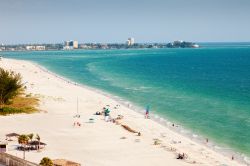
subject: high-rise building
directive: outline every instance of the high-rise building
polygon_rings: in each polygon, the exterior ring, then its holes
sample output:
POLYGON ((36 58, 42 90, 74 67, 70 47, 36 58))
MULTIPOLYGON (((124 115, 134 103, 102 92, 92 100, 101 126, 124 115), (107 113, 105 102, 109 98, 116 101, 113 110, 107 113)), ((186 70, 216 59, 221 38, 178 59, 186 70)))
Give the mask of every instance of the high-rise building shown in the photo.
POLYGON ((72 47, 73 47, 74 41, 72 40, 69 41, 69 46, 72 47))
POLYGON ((64 44, 64 46, 69 46, 69 42, 71 41, 65 41, 64 44))
POLYGON ((75 41, 71 40, 69 41, 65 41, 64 44, 64 49, 68 50, 73 49, 78 49, 78 41, 75 41))
POLYGON ((78 41, 74 41, 73 43, 73 47, 74 49, 78 49, 78 41))
POLYGON ((128 38, 127 43, 128 46, 130 46, 134 45, 135 41, 134 38, 128 38))

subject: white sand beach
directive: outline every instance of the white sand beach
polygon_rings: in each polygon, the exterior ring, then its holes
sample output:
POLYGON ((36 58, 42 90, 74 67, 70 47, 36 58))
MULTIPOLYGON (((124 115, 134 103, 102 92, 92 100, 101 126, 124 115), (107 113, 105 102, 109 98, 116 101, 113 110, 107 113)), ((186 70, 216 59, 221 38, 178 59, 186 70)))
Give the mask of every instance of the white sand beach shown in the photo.
MULTIPOLYGON (((244 165, 235 160, 231 160, 230 156, 226 156, 212 150, 204 144, 199 144, 189 138, 185 137, 158 123, 152 120, 143 118, 144 116, 122 105, 116 109, 113 108, 120 104, 116 101, 95 91, 68 82, 52 74, 47 72, 30 62, 26 61, 7 59, 3 58, 0 62, 0 67, 6 69, 10 69, 21 74, 27 88, 27 93, 31 93, 39 98, 41 112, 33 114, 23 114, 7 116, 0 116, 0 140, 5 140, 5 134, 13 132, 21 134, 37 133, 41 136, 41 141, 48 145, 41 152, 31 151, 26 153, 26 159, 33 162, 39 163, 42 158, 46 156, 52 159, 62 158, 74 161, 80 163, 85 166, 136 166, 141 165, 145 166, 188 165, 244 165), (111 117, 124 116, 120 123, 126 125, 135 130, 140 132, 141 136, 126 130, 120 125, 110 122, 105 122, 103 116, 93 114, 98 111, 101 111, 105 105, 110 105, 111 117), (176 159, 178 153, 183 153, 187 154, 187 159, 183 160, 176 159), (77 96, 79 103, 79 109, 80 119, 74 118, 77 108, 77 96), (75 120, 82 124, 80 127, 73 126, 75 120), (160 140, 158 145, 154 145, 154 139, 160 140), (94 123, 88 123, 90 118, 94 118, 94 123)), ((19 157, 23 155, 22 151, 15 150, 16 145, 18 145, 16 141, 11 141, 8 147, 8 153, 12 154, 19 157)))

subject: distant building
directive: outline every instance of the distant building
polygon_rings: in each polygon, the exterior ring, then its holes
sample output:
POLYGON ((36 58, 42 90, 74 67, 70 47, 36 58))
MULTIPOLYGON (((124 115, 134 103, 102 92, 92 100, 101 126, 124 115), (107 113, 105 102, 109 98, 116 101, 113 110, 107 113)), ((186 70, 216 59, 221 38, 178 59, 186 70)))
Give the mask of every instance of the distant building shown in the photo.
POLYGON ((35 49, 35 46, 26 46, 26 50, 31 50, 35 49))
POLYGON ((35 46, 31 45, 33 46, 26 46, 26 50, 33 51, 38 51, 45 50, 45 46, 35 46))
POLYGON ((91 49, 91 46, 85 44, 81 44, 80 43, 79 48, 84 49, 91 49))
POLYGON ((69 46, 72 47, 73 47, 74 43, 74 41, 72 40, 69 41, 69 46))
POLYGON ((73 43, 73 47, 74 49, 78 49, 78 41, 74 41, 73 43))
POLYGON ((6 48, 2 46, 1 48, 0 46, 0 51, 6 50, 4 49, 6 48))
POLYGON ((127 43, 128 46, 130 46, 134 45, 135 41, 134 38, 128 38, 127 43))
POLYGON ((70 41, 65 41, 64 44, 64 46, 69 46, 70 45, 70 41))
POLYGON ((78 41, 75 41, 71 40, 69 41, 65 41, 64 43, 64 47, 62 47, 66 50, 74 49, 78 49, 78 41))
POLYGON ((65 50, 69 50, 74 48, 71 46, 71 42, 69 41, 65 41, 64 44, 63 50, 64 49, 65 50))
POLYGON ((36 50, 45 50, 45 46, 36 46, 36 50))

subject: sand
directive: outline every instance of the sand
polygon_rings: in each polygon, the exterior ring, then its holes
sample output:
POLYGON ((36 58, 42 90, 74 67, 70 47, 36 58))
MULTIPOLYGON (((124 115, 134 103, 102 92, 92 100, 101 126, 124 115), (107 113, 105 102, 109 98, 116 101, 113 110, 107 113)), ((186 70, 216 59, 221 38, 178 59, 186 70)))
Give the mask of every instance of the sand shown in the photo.
MULTIPOLYGON (((231 160, 230 156, 226 156, 214 151, 204 144, 200 144, 150 119, 145 119, 143 115, 136 112, 122 105, 117 109, 113 108, 120 103, 98 92, 68 82, 44 70, 31 62, 4 58, 0 62, 0 67, 21 73, 24 83, 27 88, 26 92, 38 97, 40 101, 39 108, 42 112, 33 114, 24 114, 5 116, 0 116, 0 140, 4 140, 7 133, 15 132, 21 134, 37 133, 41 136, 41 141, 48 144, 41 152, 34 151, 26 152, 26 159, 30 161, 38 163, 43 157, 47 156, 53 159, 63 158, 80 163, 85 166, 136 166, 141 165, 145 166, 188 165, 195 163, 192 165, 242 165, 237 160, 231 160), (120 125, 110 122, 105 122, 103 116, 93 115, 96 111, 101 111, 106 104, 110 105, 111 113, 112 118, 120 114, 124 116, 120 123, 128 126, 133 130, 141 132, 141 136, 137 136, 137 133, 133 133, 126 130, 120 125), (184 160, 176 160, 177 153, 185 153, 188 157, 184 160), (80 118, 75 118, 77 107, 77 96, 79 103, 79 110, 80 118), (77 121, 81 123, 81 127, 77 127, 72 124, 77 121), (89 123, 90 118, 94 118, 94 123, 89 123), (156 141, 158 145, 154 145, 154 138, 161 141, 156 141)), ((23 153, 15 149, 18 144, 17 141, 11 141, 8 146, 8 153, 22 158, 23 153)))

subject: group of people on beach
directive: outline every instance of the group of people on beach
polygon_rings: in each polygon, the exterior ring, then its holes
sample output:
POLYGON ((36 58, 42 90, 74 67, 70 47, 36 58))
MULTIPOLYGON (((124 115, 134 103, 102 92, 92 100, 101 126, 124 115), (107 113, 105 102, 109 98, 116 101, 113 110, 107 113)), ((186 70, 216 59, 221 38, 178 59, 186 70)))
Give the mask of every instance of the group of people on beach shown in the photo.
MULTIPOLYGON (((104 117, 104 121, 107 122, 111 122, 116 123, 118 119, 119 120, 123 119, 123 116, 122 115, 118 115, 116 118, 112 118, 110 115, 111 110, 110 109, 110 105, 105 105, 107 106, 103 107, 101 112, 99 111, 96 112, 95 115, 103 115, 104 117)), ((119 105, 117 105, 113 108, 116 109, 117 109, 121 106, 119 105)))
POLYGON ((79 122, 74 122, 74 127, 81 127, 81 123, 79 122))
POLYGON ((97 115, 104 115, 104 119, 106 122, 110 121, 110 112, 109 105, 106 105, 106 107, 103 107, 101 112, 98 111, 94 114, 97 115))
MULTIPOLYGON (((81 127, 81 123, 78 121, 74 121, 74 122, 73 126, 76 127, 81 127)), ((77 113, 74 117, 74 118, 78 118, 79 120, 80 116, 79 113, 78 115, 77 113)))

